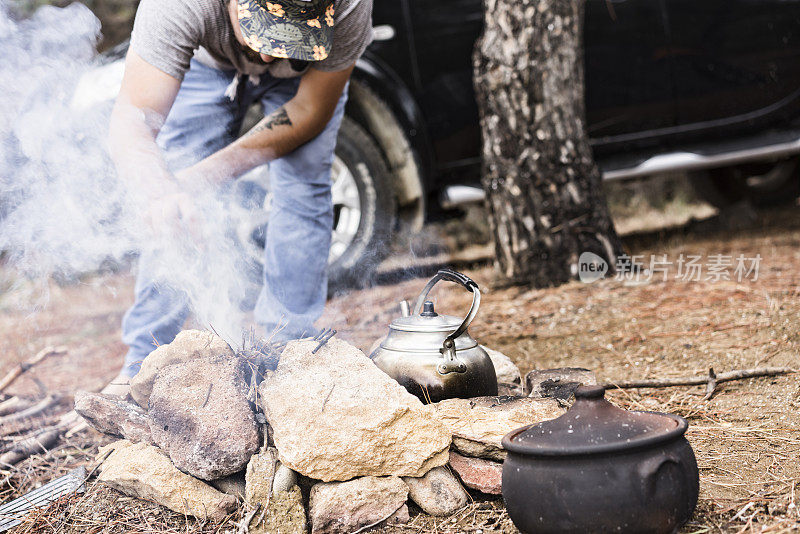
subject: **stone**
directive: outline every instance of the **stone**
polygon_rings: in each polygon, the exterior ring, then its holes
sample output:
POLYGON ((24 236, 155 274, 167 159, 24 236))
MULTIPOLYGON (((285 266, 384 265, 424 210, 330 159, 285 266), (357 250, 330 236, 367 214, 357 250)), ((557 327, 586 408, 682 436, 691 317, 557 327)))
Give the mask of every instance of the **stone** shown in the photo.
POLYGON ((431 469, 447 463, 451 434, 432 412, 398 383, 383 372, 362 352, 345 341, 333 337, 315 355, 311 352, 319 344, 314 341, 295 341, 288 344, 282 354, 276 370, 263 381, 259 389, 260 403, 273 431, 273 438, 283 464, 302 475, 325 482, 344 481, 361 476, 421 476, 431 469))
POLYGON ((597 384, 596 376, 592 371, 581 368, 558 368, 556 369, 534 370, 526 374, 526 389, 530 397, 539 398, 549 397, 564 401, 568 401, 573 395, 575 390, 581 385, 593 385, 597 384))
POLYGON ((211 332, 198 330, 184 330, 179 333, 171 343, 159 346, 146 357, 142 362, 140 371, 130 381, 130 393, 133 398, 142 408, 147 409, 150 395, 157 375, 161 369, 173 364, 188 361, 195 358, 213 356, 227 356, 233 359, 234 353, 228 344, 221 338, 211 332))
MULTIPOLYGON (((387 520, 399 512, 400 520, 403 515, 401 508, 405 506, 409 490, 405 482, 399 478, 394 476, 382 477, 367 476, 344 482, 325 482, 316 484, 311 488, 309 505, 312 534, 350 533, 368 525, 376 524, 387 520)), ((409 517, 406 509, 405 517, 409 517)))
POLYGON ((279 464, 277 449, 270 447, 254 455, 248 463, 245 476, 246 482, 245 501, 251 506, 261 505, 261 512, 254 516, 249 527, 252 534, 295 533, 305 533, 306 519, 300 488, 296 484, 296 477, 293 471, 279 464))
POLYGON ((283 491, 287 491, 297 484, 297 474, 292 470, 282 464, 278 460, 272 485, 272 490, 273 494, 283 491))
POLYGON ((467 504, 469 500, 469 496, 456 478, 446 466, 432 469, 422 477, 404 477, 403 481, 408 485, 410 498, 427 514, 435 516, 445 516, 450 515, 467 504))
POLYGON ((469 399, 448 399, 428 405, 432 413, 449 428, 453 436, 453 448, 466 455, 497 460, 504 460, 506 454, 501 445, 501 438, 509 432, 523 426, 555 418, 566 412, 555 399, 538 399, 523 397, 476 397, 469 399))
POLYGON ((273 494, 262 517, 262 512, 257 513, 250 522, 249 529, 250 534, 306 534, 306 515, 301 490, 296 484, 288 491, 284 491, 273 494))
POLYGON ((167 453, 177 468, 193 476, 206 480, 221 478, 242 470, 260 445, 260 435, 253 411, 247 398, 246 375, 247 363, 239 357, 202 357, 166 367, 161 370, 153 386, 148 414, 153 438, 157 445, 167 453))
POLYGON ((407 504, 403 504, 397 511, 384 521, 382 523, 385 525, 402 525, 408 523, 410 519, 409 509, 407 504))
POLYGON ((218 522, 237 509, 237 501, 235 497, 222 493, 205 483, 178 470, 160 450, 151 445, 121 440, 100 448, 98 458, 102 458, 111 451, 109 455, 102 464, 97 480, 130 496, 155 502, 176 512, 204 519, 208 518, 218 522))
POLYGON ((451 451, 450 456, 450 465, 464 484, 468 487, 488 494, 499 495, 502 493, 502 463, 480 458, 467 457, 451 451))
POLYGON ((498 382, 499 393, 502 395, 505 393, 514 396, 523 394, 522 381, 522 376, 520 371, 516 364, 506 355, 498 351, 489 348, 485 346, 481 346, 488 354, 494 366, 498 382))
POLYGON ((140 442, 150 444, 154 444, 146 413, 137 405, 117 396, 83 391, 77 391, 74 397, 74 410, 85 419, 89 425, 102 433, 126 439, 132 442, 140 442))
POLYGON ((214 488, 221 492, 235 497, 240 501, 244 500, 246 490, 245 475, 245 471, 240 471, 229 476, 213 480, 208 482, 214 488))
POLYGON ((252 456, 247 465, 245 478, 246 482, 245 502, 253 506, 261 503, 267 503, 272 493, 273 483, 275 476, 277 464, 277 449, 270 448, 252 456))

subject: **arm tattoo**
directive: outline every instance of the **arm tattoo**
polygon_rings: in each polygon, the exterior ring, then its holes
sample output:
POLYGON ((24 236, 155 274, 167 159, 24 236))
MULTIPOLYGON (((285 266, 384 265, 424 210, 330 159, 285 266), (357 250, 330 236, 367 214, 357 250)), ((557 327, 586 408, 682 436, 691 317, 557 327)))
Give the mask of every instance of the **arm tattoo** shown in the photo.
POLYGON ((288 114, 283 106, 263 119, 246 134, 249 136, 265 130, 271 130, 277 126, 292 126, 293 124, 288 114))

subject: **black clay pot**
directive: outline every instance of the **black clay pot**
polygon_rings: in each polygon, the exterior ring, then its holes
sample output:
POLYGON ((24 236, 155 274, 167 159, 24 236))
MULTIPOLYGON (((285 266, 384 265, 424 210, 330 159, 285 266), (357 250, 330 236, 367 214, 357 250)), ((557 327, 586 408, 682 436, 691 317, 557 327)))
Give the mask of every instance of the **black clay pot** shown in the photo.
POLYGON ((508 512, 515 525, 524 533, 625 533, 648 534, 673 533, 691 517, 698 499, 699 477, 694 453, 684 436, 689 423, 677 415, 648 412, 630 412, 617 408, 604 399, 604 388, 600 386, 582 386, 575 391, 576 401, 567 413, 556 419, 515 430, 504 437, 502 443, 508 454, 503 467, 502 491, 508 512))

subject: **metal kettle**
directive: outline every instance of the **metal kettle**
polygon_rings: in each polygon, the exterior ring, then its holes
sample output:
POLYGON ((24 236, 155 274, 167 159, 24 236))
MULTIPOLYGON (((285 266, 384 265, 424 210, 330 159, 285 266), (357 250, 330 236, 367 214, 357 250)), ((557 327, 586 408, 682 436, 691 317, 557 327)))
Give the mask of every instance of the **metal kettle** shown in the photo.
POLYGON ((388 334, 370 356, 377 366, 425 403, 436 402, 449 398, 463 398, 498 395, 498 386, 495 370, 489 355, 466 331, 479 310, 480 292, 477 284, 467 276, 449 269, 441 269, 427 284, 416 300, 411 315, 406 302, 401 303, 402 316, 391 322, 388 334), (432 302, 426 298, 435 284, 441 280, 445 280, 459 284, 473 294, 473 301, 465 319, 436 313, 432 302))

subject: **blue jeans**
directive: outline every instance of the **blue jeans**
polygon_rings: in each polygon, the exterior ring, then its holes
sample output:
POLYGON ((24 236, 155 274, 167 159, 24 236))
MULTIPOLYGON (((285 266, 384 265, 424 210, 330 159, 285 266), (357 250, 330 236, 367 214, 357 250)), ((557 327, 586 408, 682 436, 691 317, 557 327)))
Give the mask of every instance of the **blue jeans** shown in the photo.
MULTIPOLYGON (((255 320, 269 332, 279 326, 283 327, 279 335, 284 338, 300 337, 314 331, 313 324, 323 312, 327 293, 326 269, 333 219, 330 172, 338 130, 343 116, 347 93, 346 88, 331 120, 319 135, 287 155, 268 164, 272 201, 265 248, 263 286, 254 310, 255 320)), ((157 141, 174 171, 187 167, 221 149, 235 140, 248 107, 258 100, 262 102, 265 114, 271 113, 294 96, 299 84, 299 78, 281 79, 264 74, 257 84, 242 76, 234 101, 224 95, 236 72, 217 70, 193 60, 157 141)), ((132 377, 138 371, 141 361, 158 345, 172 342, 189 314, 189 299, 180 289, 168 287, 148 275, 148 253, 142 252, 135 288, 135 303, 127 312, 122 322, 123 340, 129 347, 122 373, 132 377)))

